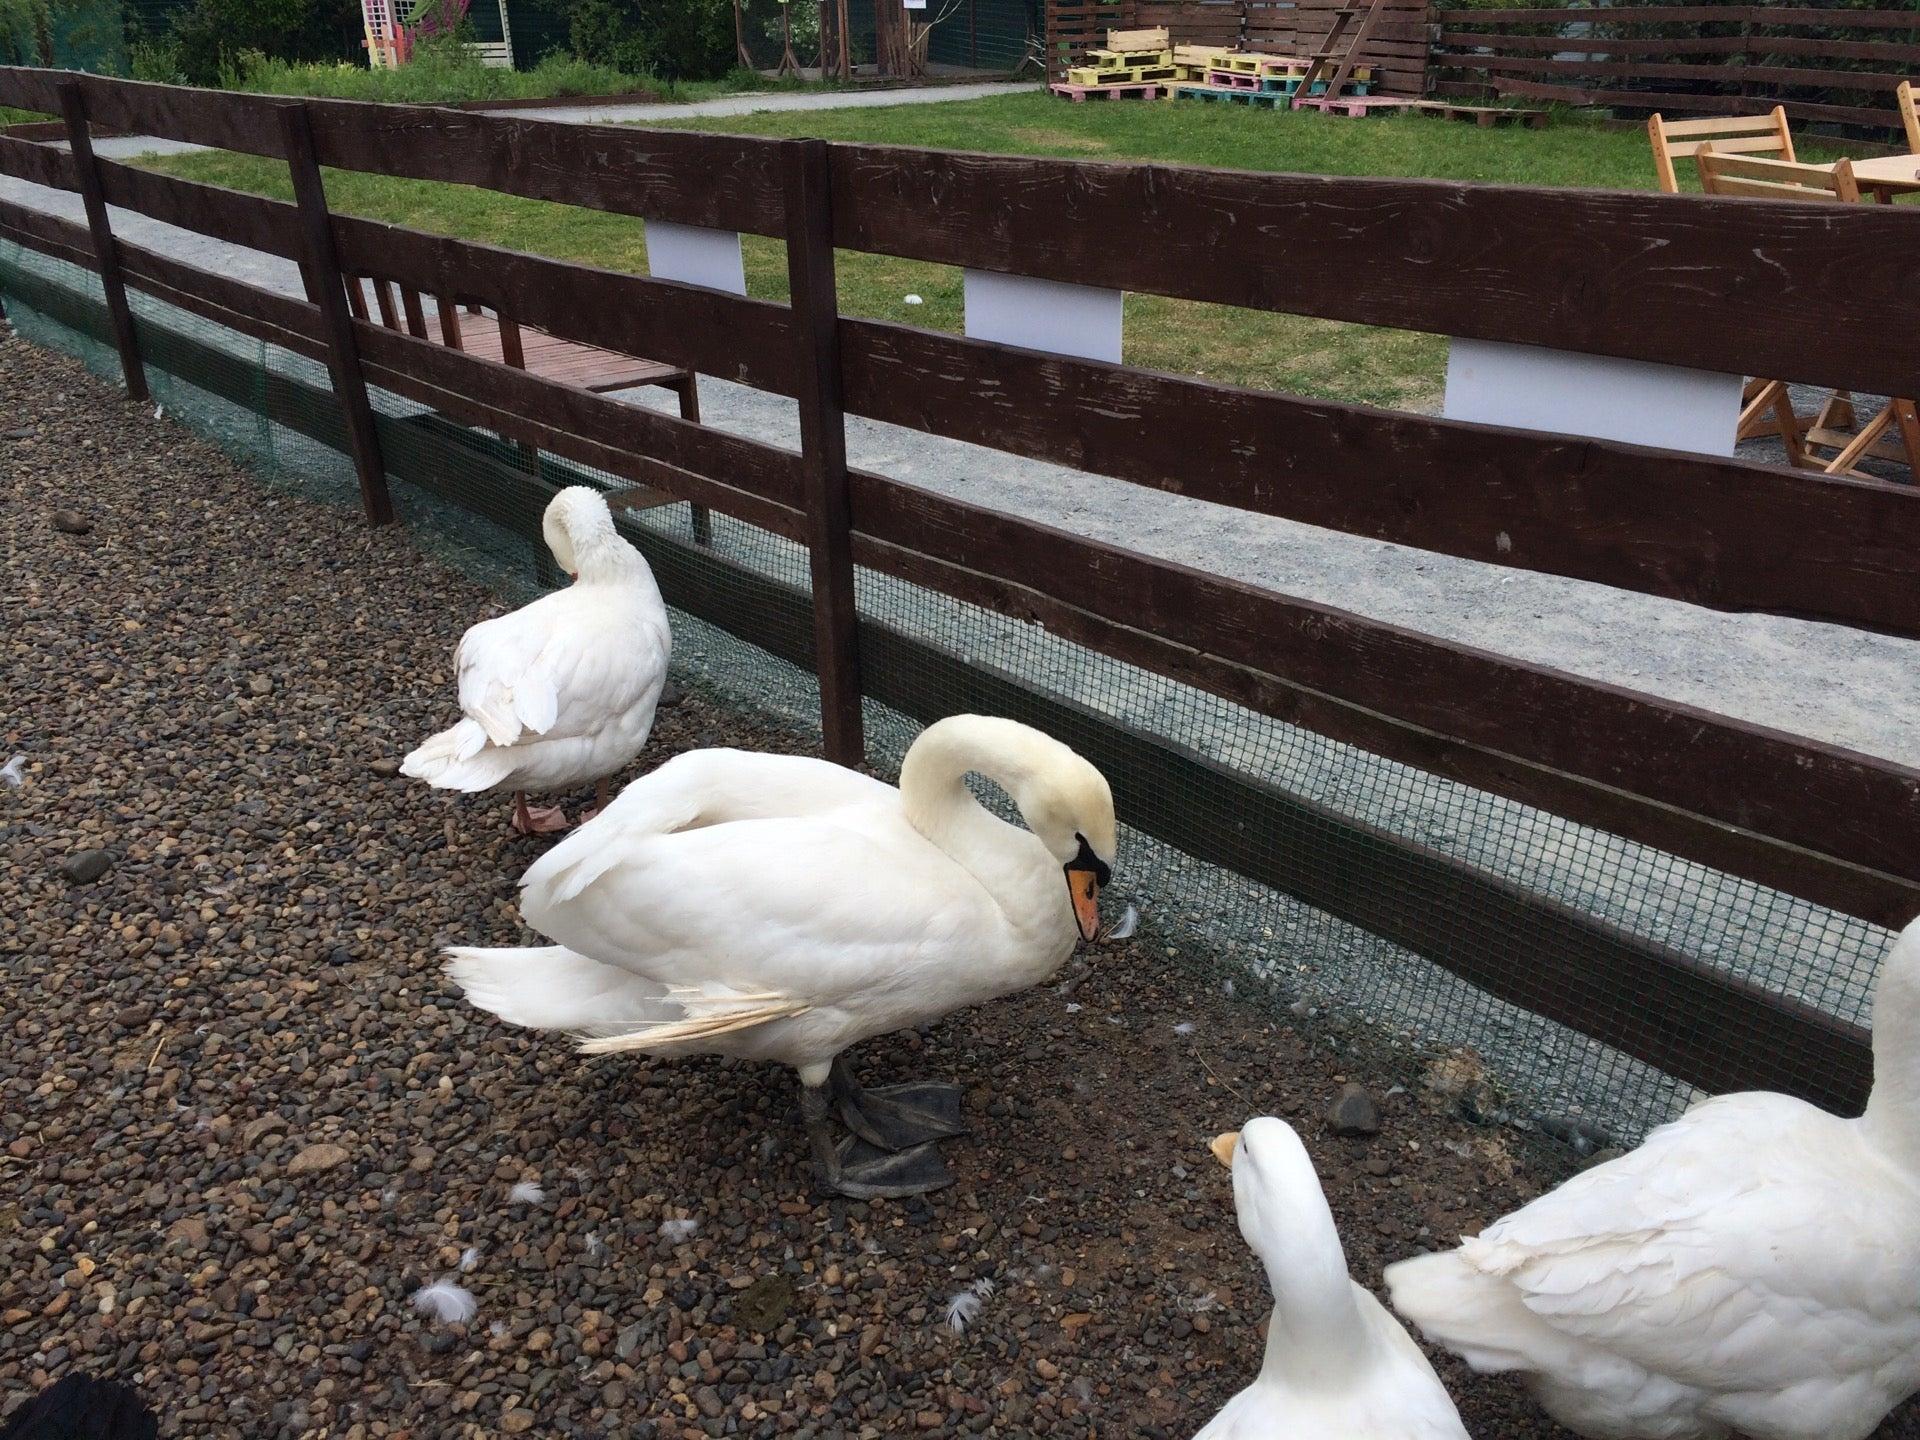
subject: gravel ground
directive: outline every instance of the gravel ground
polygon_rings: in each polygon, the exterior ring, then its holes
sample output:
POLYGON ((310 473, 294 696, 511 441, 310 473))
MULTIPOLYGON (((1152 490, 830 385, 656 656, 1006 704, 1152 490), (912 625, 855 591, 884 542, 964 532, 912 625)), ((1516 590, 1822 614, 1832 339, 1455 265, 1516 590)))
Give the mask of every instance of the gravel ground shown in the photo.
MULTIPOLYGON (((437 974, 442 941, 514 939, 513 880, 542 845, 509 832, 502 803, 435 796, 385 774, 412 738, 443 722, 458 631, 499 603, 469 580, 422 560, 401 531, 369 534, 351 514, 273 493, 190 433, 123 401, 71 360, 0 337, 0 502, 7 520, 4 751, 28 756, 23 789, 0 789, 0 949, 13 979, 0 1004, 0 1413, 72 1368, 134 1379, 174 1436, 645 1436, 943 1434, 1188 1436, 1258 1368, 1266 1295, 1204 1141, 1257 1112, 1293 1117, 1317 1156, 1357 1274, 1483 1223, 1539 1189, 1545 1173, 1510 1134, 1471 1127, 1434 1091, 1347 1069, 1325 1044, 1130 946, 1105 950, 1071 1002, 1051 987, 871 1044, 856 1058, 870 1076, 961 1078, 978 1134, 949 1148, 960 1183, 927 1201, 858 1203, 813 1194, 787 1074, 728 1063, 591 1063, 467 1009, 437 974), (479 1311, 466 1327, 430 1323, 408 1305, 414 1289, 461 1266, 479 1311), (1382 1097, 1378 1135, 1336 1139, 1321 1118, 1348 1079, 1382 1097), (987 1279, 994 1287, 964 1335, 942 1324, 947 1297, 987 1279), (104 851, 105 873, 75 884, 87 851, 104 851), (545 1188, 537 1204, 509 1199, 526 1179, 545 1188)), ((795 748, 793 736, 688 695, 663 714, 645 762, 703 743, 795 748)), ((1474 1381, 1442 1361, 1476 1436, 1556 1436, 1511 1385, 1474 1381)))

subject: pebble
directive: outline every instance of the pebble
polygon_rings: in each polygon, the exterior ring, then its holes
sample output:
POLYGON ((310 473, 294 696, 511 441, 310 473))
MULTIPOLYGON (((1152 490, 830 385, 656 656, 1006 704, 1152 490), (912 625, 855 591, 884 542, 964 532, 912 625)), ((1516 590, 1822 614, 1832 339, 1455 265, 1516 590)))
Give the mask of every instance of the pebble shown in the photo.
POLYGON ((52 513, 51 522, 54 528, 63 533, 74 535, 84 535, 90 533, 93 528, 93 522, 84 513, 71 509, 57 509, 52 513))
POLYGON ((105 850, 87 849, 75 852, 65 857, 60 863, 60 870, 70 885, 85 885, 93 883, 107 874, 114 864, 113 856, 105 850))
POLYGON ((1334 1135, 1353 1137, 1365 1137, 1377 1134, 1381 1128, 1381 1119, 1377 1105, 1365 1087, 1357 1083, 1349 1082, 1343 1086, 1327 1112, 1327 1122, 1334 1135))
POLYGON ((294 1177, 325 1171, 345 1163, 350 1157, 349 1151, 339 1145, 330 1143, 318 1143, 303 1148, 293 1159, 287 1168, 287 1175, 294 1177))

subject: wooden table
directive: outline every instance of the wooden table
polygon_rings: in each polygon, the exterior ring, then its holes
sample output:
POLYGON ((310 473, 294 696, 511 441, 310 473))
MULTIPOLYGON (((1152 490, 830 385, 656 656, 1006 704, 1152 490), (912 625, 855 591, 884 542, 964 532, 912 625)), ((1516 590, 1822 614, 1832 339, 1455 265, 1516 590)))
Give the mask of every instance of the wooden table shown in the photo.
POLYGON ((1920 193, 1920 155, 1905 154, 1854 160, 1851 167, 1862 193, 1871 193, 1879 203, 1890 203, 1897 194, 1920 193))

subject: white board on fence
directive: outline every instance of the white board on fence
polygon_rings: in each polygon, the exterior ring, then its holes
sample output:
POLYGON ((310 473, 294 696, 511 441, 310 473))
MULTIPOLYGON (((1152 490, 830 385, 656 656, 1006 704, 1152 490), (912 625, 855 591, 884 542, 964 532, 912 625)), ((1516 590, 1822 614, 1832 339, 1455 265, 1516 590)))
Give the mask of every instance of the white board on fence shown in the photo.
POLYGON ((1121 357, 1123 295, 1121 291, 967 268, 964 274, 964 331, 968 337, 1119 364, 1121 357))
POLYGON ((1627 359, 1557 351, 1533 346, 1457 338, 1451 340, 1443 412, 1446 418, 1598 438, 1720 456, 1734 453, 1744 377, 1627 359))
POLYGON ((649 219, 644 223, 649 269, 653 277, 689 283, 745 296, 746 290, 740 235, 736 232, 649 219))

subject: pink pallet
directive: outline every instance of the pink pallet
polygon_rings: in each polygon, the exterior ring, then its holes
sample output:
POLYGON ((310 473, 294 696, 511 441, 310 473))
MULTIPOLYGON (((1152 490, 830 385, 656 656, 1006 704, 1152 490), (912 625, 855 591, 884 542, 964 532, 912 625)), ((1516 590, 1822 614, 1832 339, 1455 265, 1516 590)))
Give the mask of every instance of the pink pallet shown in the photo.
POLYGON ((1152 100, 1162 98, 1168 87, 1157 83, 1138 83, 1117 85, 1091 86, 1066 83, 1053 83, 1049 88, 1052 93, 1065 96, 1076 103, 1083 103, 1091 98, 1152 100))
POLYGON ((1330 98, 1323 95, 1311 97, 1296 96, 1293 108, 1316 108, 1326 113, 1357 117, 1364 116, 1377 110, 1386 111, 1402 110, 1419 107, 1421 102, 1411 99, 1394 97, 1352 96, 1330 98))

